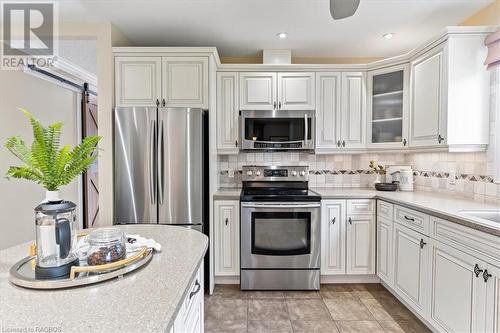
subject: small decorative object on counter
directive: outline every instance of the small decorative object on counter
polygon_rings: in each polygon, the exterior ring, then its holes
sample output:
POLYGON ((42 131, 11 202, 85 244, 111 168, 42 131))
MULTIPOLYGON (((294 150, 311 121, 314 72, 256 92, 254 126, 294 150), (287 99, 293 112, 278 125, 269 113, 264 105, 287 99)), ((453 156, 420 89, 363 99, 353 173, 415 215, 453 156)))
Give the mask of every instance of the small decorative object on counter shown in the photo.
POLYGON ((90 233, 87 240, 89 244, 87 263, 90 266, 96 266, 111 263, 125 258, 127 253, 126 244, 126 238, 123 232, 116 228, 101 228, 90 233))
POLYGON ((371 160, 369 166, 370 170, 371 168, 372 170, 376 176, 376 177, 373 183, 373 187, 376 183, 381 183, 382 181, 382 176, 385 175, 386 171, 385 167, 381 165, 375 165, 375 161, 371 160))
POLYGON ((374 185, 376 190, 381 191, 396 191, 398 188, 398 184, 397 182, 389 183, 385 183, 379 182, 381 183, 375 183, 374 185))
POLYGON ((8 179, 13 178, 29 180, 42 185, 47 191, 45 200, 35 208, 36 218, 37 253, 35 270, 37 279, 56 279, 68 277, 72 266, 79 264, 75 253, 76 237, 75 233, 76 225, 76 205, 69 201, 62 200, 59 196, 59 189, 63 186, 68 184, 85 171, 97 159, 96 147, 101 137, 97 136, 90 136, 83 139, 81 143, 72 149, 69 145, 59 146, 63 123, 58 122, 45 127, 26 110, 20 109, 28 118, 33 130, 34 142, 29 146, 18 136, 14 136, 7 139, 5 147, 22 162, 22 166, 10 166, 6 175, 8 179))

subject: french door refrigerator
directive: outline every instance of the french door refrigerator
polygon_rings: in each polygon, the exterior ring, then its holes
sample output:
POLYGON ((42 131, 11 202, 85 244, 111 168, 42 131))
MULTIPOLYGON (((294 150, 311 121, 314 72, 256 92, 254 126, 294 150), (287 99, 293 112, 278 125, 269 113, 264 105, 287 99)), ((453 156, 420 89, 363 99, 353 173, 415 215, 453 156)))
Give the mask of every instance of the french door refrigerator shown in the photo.
POLYGON ((207 112, 197 108, 117 107, 114 112, 114 202, 115 224, 141 223, 182 225, 206 232, 202 227, 208 215, 208 194, 207 176, 208 164, 206 156, 208 144, 208 123, 207 112))

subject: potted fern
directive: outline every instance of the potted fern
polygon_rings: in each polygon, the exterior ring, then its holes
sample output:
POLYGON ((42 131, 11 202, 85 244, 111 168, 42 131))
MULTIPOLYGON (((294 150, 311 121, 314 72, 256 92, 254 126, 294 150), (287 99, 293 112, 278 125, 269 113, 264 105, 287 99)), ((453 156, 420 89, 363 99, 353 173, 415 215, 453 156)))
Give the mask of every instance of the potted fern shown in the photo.
POLYGON ((33 181, 43 186, 46 190, 46 202, 53 202, 62 201, 59 197, 59 189, 63 186, 68 184, 75 178, 87 170, 97 157, 96 150, 97 145, 101 137, 99 136, 88 136, 78 145, 71 149, 70 145, 64 145, 61 149, 60 144, 60 138, 62 130, 62 123, 58 122, 45 127, 37 120, 26 109, 20 109, 28 118, 32 127, 34 140, 31 146, 27 146, 23 139, 18 136, 14 136, 7 139, 5 147, 23 163, 21 166, 10 166, 6 174, 7 179, 15 178, 33 181))

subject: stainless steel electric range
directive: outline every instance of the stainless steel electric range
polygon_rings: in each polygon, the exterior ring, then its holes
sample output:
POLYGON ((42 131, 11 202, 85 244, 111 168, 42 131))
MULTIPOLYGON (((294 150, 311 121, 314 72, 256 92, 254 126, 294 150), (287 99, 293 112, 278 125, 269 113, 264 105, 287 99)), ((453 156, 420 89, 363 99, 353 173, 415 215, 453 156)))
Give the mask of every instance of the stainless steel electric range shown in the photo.
POLYGON ((308 166, 243 166, 243 187, 240 200, 241 212, 241 290, 319 290, 320 284, 320 230, 321 222, 320 195, 308 189, 308 166))

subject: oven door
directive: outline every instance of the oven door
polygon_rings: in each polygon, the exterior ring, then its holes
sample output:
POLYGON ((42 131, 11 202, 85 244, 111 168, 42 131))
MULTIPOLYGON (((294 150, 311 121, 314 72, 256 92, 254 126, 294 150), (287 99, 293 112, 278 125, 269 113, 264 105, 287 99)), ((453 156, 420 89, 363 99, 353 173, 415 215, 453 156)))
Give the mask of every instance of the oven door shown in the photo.
POLYGON ((241 202, 241 269, 248 269, 262 268, 301 269, 320 268, 320 202, 291 203, 271 202, 241 202))
POLYGON ((240 149, 246 150, 315 150, 315 122, 314 111, 253 111, 247 110, 241 111, 240 122, 240 149))

